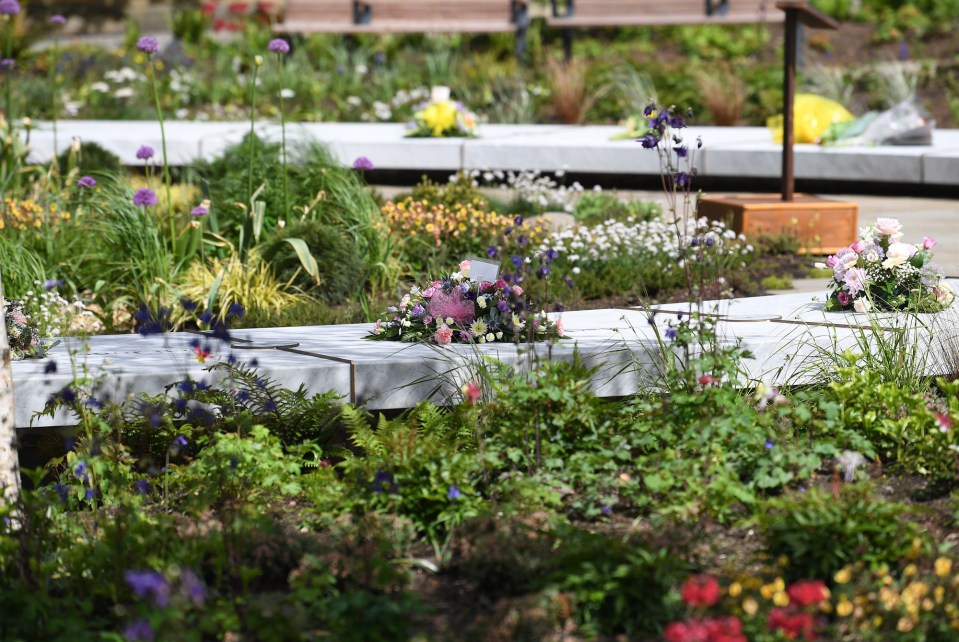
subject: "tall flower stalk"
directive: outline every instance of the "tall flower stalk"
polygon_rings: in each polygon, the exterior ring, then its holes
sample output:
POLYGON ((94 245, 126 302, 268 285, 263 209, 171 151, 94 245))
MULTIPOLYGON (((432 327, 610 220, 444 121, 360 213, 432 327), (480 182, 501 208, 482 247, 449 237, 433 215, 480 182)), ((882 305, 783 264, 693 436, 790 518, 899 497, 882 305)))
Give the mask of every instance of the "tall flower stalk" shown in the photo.
POLYGON ((162 163, 167 204, 167 213, 171 236, 171 243, 173 254, 177 253, 177 242, 176 221, 172 196, 171 183, 163 114, 153 57, 159 50, 159 45, 156 39, 152 37, 143 37, 138 40, 136 47, 139 51, 147 55, 148 59, 147 69, 151 82, 161 135, 161 143, 163 155, 162 163))
POLYGON ((50 18, 50 23, 54 30, 54 40, 49 67, 49 79, 51 90, 51 108, 52 126, 54 146, 53 145, 54 155, 53 162, 56 167, 59 150, 58 141, 58 129, 59 89, 57 69, 60 58, 60 35, 61 29, 66 22, 66 18, 62 15, 57 14, 50 18))
POLYGON ((5 47, 5 55, 0 64, 0 68, 6 73, 5 84, 5 116, 12 130, 14 117, 12 95, 12 72, 14 64, 13 55, 14 18, 21 10, 19 3, 15 0, 0 0, 0 15, 5 23, 6 36, 5 47))
POLYGON ((278 38, 271 40, 268 46, 269 51, 275 54, 280 67, 279 73, 280 83, 280 89, 279 93, 280 105, 281 132, 282 178, 284 205, 284 217, 289 216, 289 202, 287 160, 286 130, 285 123, 285 98, 283 84, 285 78, 284 69, 284 62, 283 57, 290 52, 289 44, 283 39, 278 38))
POLYGON ((248 173, 248 199, 252 200, 253 192, 253 172, 255 149, 255 128, 257 75, 259 68, 263 62, 262 56, 256 54, 254 61, 250 93, 250 123, 249 144, 248 173))

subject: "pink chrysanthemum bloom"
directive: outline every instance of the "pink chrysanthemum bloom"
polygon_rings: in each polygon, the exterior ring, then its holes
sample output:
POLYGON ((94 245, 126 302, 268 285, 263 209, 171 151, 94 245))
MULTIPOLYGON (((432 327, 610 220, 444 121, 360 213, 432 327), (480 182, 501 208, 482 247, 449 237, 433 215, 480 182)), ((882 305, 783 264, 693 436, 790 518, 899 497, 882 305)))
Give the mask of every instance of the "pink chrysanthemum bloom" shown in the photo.
POLYGON ((446 293, 441 289, 437 289, 430 300, 429 307, 430 315, 437 318, 453 319, 454 323, 463 326, 471 324, 475 317, 475 308, 473 302, 465 299, 462 293, 458 288, 454 288, 450 293, 446 293))

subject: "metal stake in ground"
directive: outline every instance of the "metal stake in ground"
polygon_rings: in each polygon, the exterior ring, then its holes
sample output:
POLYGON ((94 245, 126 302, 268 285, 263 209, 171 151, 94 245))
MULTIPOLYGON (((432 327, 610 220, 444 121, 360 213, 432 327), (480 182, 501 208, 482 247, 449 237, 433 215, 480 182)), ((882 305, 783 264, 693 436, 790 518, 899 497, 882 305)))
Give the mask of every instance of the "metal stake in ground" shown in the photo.
POLYGON ((796 75, 798 32, 800 24, 811 29, 824 29, 835 30, 839 27, 838 22, 825 14, 809 6, 806 0, 784 0, 776 3, 776 7, 785 12, 785 34, 783 102, 783 136, 781 194, 783 201, 792 201, 795 192, 794 169, 794 102, 796 90, 796 75))

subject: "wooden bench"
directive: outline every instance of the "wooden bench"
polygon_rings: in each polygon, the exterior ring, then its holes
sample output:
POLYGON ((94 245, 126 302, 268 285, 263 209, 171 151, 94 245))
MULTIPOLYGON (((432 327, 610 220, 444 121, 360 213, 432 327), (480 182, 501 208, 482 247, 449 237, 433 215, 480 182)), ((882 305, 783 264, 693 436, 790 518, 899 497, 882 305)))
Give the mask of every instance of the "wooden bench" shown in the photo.
POLYGON ((547 22, 549 26, 564 29, 564 47, 567 59, 571 56, 572 28, 579 28, 661 25, 734 24, 782 22, 785 15, 776 8, 773 0, 552 0, 552 14, 547 22))
POLYGON ((349 35, 403 33, 515 33, 517 55, 525 54, 526 34, 530 19, 526 0, 287 0, 284 19, 273 28, 281 33, 336 33, 349 35))

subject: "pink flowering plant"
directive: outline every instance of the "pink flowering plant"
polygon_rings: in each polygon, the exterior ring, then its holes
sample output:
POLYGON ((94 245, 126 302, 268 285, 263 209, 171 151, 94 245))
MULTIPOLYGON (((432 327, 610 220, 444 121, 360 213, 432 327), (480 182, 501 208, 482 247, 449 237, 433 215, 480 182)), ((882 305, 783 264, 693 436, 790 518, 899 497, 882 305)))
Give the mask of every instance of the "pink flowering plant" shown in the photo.
POLYGON ((853 310, 857 312, 906 310, 914 312, 939 312, 952 304, 955 294, 944 281, 942 270, 932 262, 932 249, 937 243, 932 237, 924 237, 921 243, 911 244, 902 242, 902 224, 895 218, 878 218, 876 222, 861 231, 860 237, 855 243, 831 256, 817 267, 833 269, 826 306, 827 311, 853 310))
POLYGON ((523 288, 500 277, 495 282, 470 280, 470 261, 462 261, 457 271, 441 279, 432 281, 426 288, 413 287, 396 306, 391 306, 384 317, 375 323, 368 339, 410 342, 422 342, 444 345, 455 343, 477 343, 538 341, 563 337, 562 320, 551 320, 545 311, 527 314, 523 288))
POLYGON ((44 358, 47 350, 52 347, 51 342, 45 342, 41 340, 38 324, 31 321, 27 315, 22 301, 15 299, 4 303, 4 316, 11 357, 12 360, 20 360, 30 358, 44 358))

